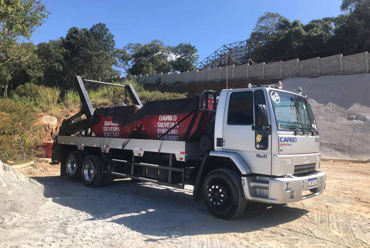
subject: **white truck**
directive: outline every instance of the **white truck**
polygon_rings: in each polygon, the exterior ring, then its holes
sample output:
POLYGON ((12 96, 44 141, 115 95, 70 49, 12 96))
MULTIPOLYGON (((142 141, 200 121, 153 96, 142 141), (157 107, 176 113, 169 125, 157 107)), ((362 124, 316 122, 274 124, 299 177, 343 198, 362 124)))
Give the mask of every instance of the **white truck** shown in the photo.
MULTIPOLYGON (((89 80, 77 77, 77 87, 82 103, 81 111, 76 115, 64 121, 55 140, 53 148, 53 161, 61 162, 61 175, 73 178, 81 178, 86 186, 95 187, 111 182, 115 177, 126 177, 130 179, 157 183, 172 187, 183 188, 186 184, 194 186, 193 194, 195 200, 203 199, 210 213, 218 218, 228 219, 235 218, 243 212, 248 201, 252 201, 273 204, 285 204, 302 200, 319 195, 326 189, 326 174, 320 171, 319 132, 308 99, 300 92, 283 91, 281 85, 272 85, 257 87, 251 86, 240 89, 224 89, 219 93, 212 91, 204 92, 198 99, 199 103, 193 113, 185 138, 169 139, 169 134, 179 132, 179 125, 189 118, 190 113, 181 119, 172 118, 172 126, 167 128, 163 134, 151 139, 131 136, 123 138, 111 132, 119 129, 118 124, 123 112, 119 112, 120 116, 108 123, 109 127, 102 127, 110 132, 99 135, 94 133, 92 126, 97 123, 92 106, 84 86, 86 82, 97 83, 112 86, 120 86, 126 88, 126 103, 129 95, 133 104, 138 106, 135 111, 147 108, 148 112, 153 112, 148 103, 144 107, 131 85, 124 86, 89 80), (197 124, 195 115, 205 110, 207 117, 207 134, 193 140, 188 137, 197 124)), ((146 111, 133 115, 134 130, 140 123, 137 116, 146 111)), ((157 107, 155 111, 163 112, 167 115, 172 114, 170 110, 162 110, 157 107)), ((169 101, 161 105, 151 106, 169 106, 173 102, 169 101)))

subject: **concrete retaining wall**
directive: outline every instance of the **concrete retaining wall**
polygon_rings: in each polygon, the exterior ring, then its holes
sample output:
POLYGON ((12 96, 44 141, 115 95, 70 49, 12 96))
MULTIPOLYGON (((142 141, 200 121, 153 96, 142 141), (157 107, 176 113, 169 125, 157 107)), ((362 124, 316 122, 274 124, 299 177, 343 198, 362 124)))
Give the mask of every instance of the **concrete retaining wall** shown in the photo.
POLYGON ((212 81, 219 81, 220 79, 220 74, 219 70, 221 69, 217 68, 213 68, 215 69, 210 69, 209 72, 209 80, 212 81))
POLYGON ((265 64, 265 77, 268 78, 281 78, 282 76, 282 62, 277 62, 273 63, 265 64))
POLYGON ((368 67, 368 53, 366 52, 367 53, 363 53, 351 55, 343 57, 343 67, 344 73, 348 73, 348 74, 352 73, 356 73, 367 72, 369 68, 368 67), (361 62, 362 60, 362 64, 361 62))
POLYGON ((265 63, 261 63, 257 64, 249 65, 248 72, 248 78, 264 78, 264 69, 265 63))
POLYGON ((320 73, 321 75, 334 74, 340 74, 343 70, 343 62, 342 64, 343 59, 343 55, 341 54, 337 55, 327 57, 321 58, 320 59, 320 73))
MULTIPOLYGON (((370 57, 367 52, 361 53, 352 55, 344 56, 340 54, 328 57, 303 60, 296 59, 282 62, 268 63, 269 64, 261 63, 250 65, 229 66, 228 71, 228 79, 246 79, 250 78, 254 79, 277 78, 307 77, 325 75, 350 74, 364 73, 369 72, 370 57)), ((153 79, 153 75, 139 76, 138 81, 144 84, 151 84, 160 81, 164 84, 172 84, 176 82, 184 83, 199 82, 206 82, 224 80, 226 77, 226 71, 225 67, 208 70, 194 71, 175 74, 164 75, 158 74, 153 79)))
POLYGON ((313 59, 302 60, 304 61, 299 61, 298 66, 298 74, 301 76, 316 76, 320 74, 319 68, 320 64, 319 65, 320 59, 321 58, 311 58, 313 59))
POLYGON ((295 60, 284 61, 283 64, 283 78, 287 78, 295 76, 298 76, 298 67, 299 59, 293 59, 295 60))

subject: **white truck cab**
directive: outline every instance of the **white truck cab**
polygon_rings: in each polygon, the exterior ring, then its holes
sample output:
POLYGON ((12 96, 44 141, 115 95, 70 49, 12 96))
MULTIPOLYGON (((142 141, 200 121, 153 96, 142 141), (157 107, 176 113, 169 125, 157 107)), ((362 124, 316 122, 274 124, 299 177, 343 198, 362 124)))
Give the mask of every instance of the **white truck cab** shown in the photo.
POLYGON ((233 89, 222 90, 220 94, 215 121, 214 151, 209 155, 220 156, 230 155, 242 173, 242 184, 246 199, 261 202, 281 204, 297 201, 320 194, 324 191, 326 183, 326 174, 320 171, 320 165, 319 138, 317 126, 308 99, 299 93, 295 93, 282 90, 281 87, 254 87, 256 88, 233 89))

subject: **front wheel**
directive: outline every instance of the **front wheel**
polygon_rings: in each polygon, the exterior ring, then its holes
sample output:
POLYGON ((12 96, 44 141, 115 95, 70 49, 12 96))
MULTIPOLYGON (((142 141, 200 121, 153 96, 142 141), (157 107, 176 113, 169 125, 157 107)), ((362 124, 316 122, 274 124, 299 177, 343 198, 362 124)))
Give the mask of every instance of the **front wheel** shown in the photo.
POLYGON ((87 156, 84 161, 83 163, 82 170, 82 178, 85 185, 89 187, 97 187, 101 186, 104 180, 103 167, 103 160, 101 157, 94 155, 90 156, 87 156))
POLYGON ((206 178, 203 185, 203 196, 206 206, 213 216, 223 219, 232 219, 237 217, 242 214, 246 206, 247 201, 244 195, 243 189, 240 176, 232 170, 222 168, 224 169, 217 169, 209 173, 206 178))

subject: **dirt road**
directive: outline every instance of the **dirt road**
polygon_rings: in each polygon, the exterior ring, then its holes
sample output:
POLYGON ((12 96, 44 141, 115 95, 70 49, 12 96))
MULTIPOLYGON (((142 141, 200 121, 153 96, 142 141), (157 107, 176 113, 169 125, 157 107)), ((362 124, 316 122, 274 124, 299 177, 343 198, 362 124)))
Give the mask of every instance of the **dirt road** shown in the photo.
POLYGON ((96 189, 87 188, 81 183, 58 177, 59 168, 40 164, 35 167, 20 170, 24 173, 46 186, 46 201, 35 214, 9 214, 0 219, 0 247, 139 247, 370 247, 370 163, 330 162, 323 162, 322 169, 328 173, 327 191, 321 196, 285 206, 272 206, 261 204, 250 204, 239 220, 226 221, 213 218, 207 211, 202 202, 193 203, 191 189, 179 190, 146 183, 134 183, 129 180, 116 181, 113 185, 96 189))

